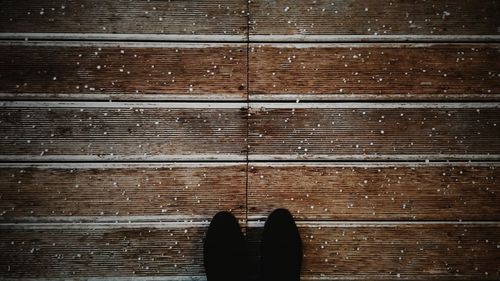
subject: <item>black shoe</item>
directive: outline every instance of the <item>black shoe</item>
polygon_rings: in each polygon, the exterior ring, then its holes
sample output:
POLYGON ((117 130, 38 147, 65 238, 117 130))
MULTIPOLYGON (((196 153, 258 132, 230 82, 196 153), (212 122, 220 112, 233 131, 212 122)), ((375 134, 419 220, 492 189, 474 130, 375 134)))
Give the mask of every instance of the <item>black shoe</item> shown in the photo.
POLYGON ((239 225, 235 217, 230 212, 219 212, 213 218, 207 231, 204 243, 204 263, 207 279, 207 281, 244 281, 246 276, 247 254, 244 238, 239 225))
POLYGON ((261 266, 262 281, 299 281, 303 255, 302 246, 302 241, 297 227, 292 216, 288 210, 284 209, 277 209, 270 214, 265 224, 262 241, 261 258, 262 268, 261 266))

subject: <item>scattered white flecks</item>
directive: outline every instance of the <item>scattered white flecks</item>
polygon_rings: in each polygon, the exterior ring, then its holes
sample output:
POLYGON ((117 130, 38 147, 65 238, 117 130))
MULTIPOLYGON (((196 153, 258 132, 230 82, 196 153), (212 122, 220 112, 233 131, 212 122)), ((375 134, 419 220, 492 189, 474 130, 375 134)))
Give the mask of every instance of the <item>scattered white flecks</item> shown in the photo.
POLYGON ((53 78, 54 81, 58 79, 57 78, 55 75, 53 78))
POLYGON ((97 65, 96 68, 96 69, 100 70, 101 69, 101 65, 97 65))
POLYGON ((284 12, 288 12, 290 10, 290 6, 289 8, 288 6, 284 8, 284 12))

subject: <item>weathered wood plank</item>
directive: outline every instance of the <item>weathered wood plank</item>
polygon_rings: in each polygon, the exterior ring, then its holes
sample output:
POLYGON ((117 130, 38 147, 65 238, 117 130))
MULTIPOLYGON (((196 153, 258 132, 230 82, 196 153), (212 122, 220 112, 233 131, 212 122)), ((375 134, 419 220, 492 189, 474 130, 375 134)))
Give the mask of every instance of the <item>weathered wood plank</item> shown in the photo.
POLYGON ((482 1, 479 6, 475 0, 461 0, 452 2, 419 0, 415 1, 393 1, 389 0, 365 1, 354 0, 344 1, 310 0, 305 1, 297 0, 274 1, 260 0, 250 1, 250 34, 255 35, 265 35, 269 34, 280 35, 402 35, 410 34, 417 35, 481 35, 498 34, 499 18, 499 7, 495 0, 482 1))
POLYGON ((302 99, 306 100, 329 99, 452 99, 500 99, 500 45, 496 44, 252 44, 250 51, 250 69, 249 76, 251 99, 302 99))
MULTIPOLYGON (((375 224, 355 223, 351 224, 339 223, 319 224, 303 225, 299 228, 304 244, 304 261, 302 275, 302 279, 307 280, 444 280, 497 280, 500 276, 500 239, 500 229, 497 223, 480 225, 468 224, 445 224, 437 223, 415 224, 401 224, 381 223, 375 224)), ((253 251, 258 250, 261 233, 261 228, 250 228, 255 232, 250 234, 253 245, 250 246, 253 251)))
POLYGON ((178 226, 153 228, 146 225, 139 227, 120 227, 104 228, 91 224, 74 228, 69 225, 62 224, 57 228, 52 228, 45 225, 29 229, 10 229, 1 225, 0 246, 0 265, 1 269, 0 278, 32 278, 36 277, 45 278, 109 277, 182 276, 204 276, 202 246, 202 241, 205 231, 205 227, 194 227, 187 224, 178 226))
POLYGON ((246 164, 199 163, 161 164, 101 164, 97 163, 81 164, 63 163, 65 164, 0 164, 0 221, 7 222, 31 221, 35 222, 54 221, 160 221, 208 220, 219 211, 226 210, 233 212, 238 218, 244 218, 246 210, 246 164))
POLYGON ((498 159, 500 155, 500 146, 491 144, 500 143, 500 107, 498 103, 327 103, 251 103, 249 129, 250 160, 296 159, 309 160, 315 159, 336 160, 366 160, 371 159, 416 160, 473 159, 477 160, 498 159))
MULTIPOLYGON (((500 257, 499 239, 500 229, 497 223, 481 223, 454 224, 432 223, 415 224, 401 223, 380 223, 376 224, 358 223, 349 224, 343 223, 317 224, 298 224, 304 241, 305 257, 303 279, 322 278, 326 280, 345 279, 353 280, 394 279, 406 278, 412 280, 493 280, 499 278, 500 270, 498 261, 500 257)), ((203 276, 202 241, 206 226, 193 227, 188 224, 149 223, 145 224, 101 224, 1 225, 0 246, 0 267, 7 269, 0 272, 1 278, 67 278, 106 277, 203 276)), ((254 261, 259 247, 261 228, 251 227, 249 231, 250 247, 254 261)))
POLYGON ((48 2, 44 1, 26 1, 20 2, 12 0, 0 2, 0 32, 77 33, 171 34, 190 35, 204 34, 209 35, 241 35, 242 39, 246 33, 247 22, 246 13, 246 2, 241 0, 215 1, 198 0, 192 1, 163 1, 159 0, 145 1, 82 0, 76 1, 57 0, 48 2))
POLYGON ((241 44, 149 43, 93 43, 59 42, 44 43, 28 42, 5 42, 0 44, 0 98, 16 99, 25 98, 34 99, 59 98, 82 99, 204 99, 223 99, 246 100, 246 46, 241 44))
POLYGON ((52 102, 4 102, 0 109, 0 159, 5 161, 58 160, 82 161, 87 160, 161 160, 167 161, 188 160, 245 160, 246 116, 247 112, 241 108, 246 104, 232 103, 137 103, 76 102, 72 103, 52 102))
POLYGON ((248 185, 248 219, 263 219, 275 208, 288 208, 298 220, 427 220, 441 221, 454 220, 500 220, 500 185, 498 181, 500 170, 498 163, 427 163, 423 164, 413 163, 309 163, 305 164, 293 163, 250 163, 248 185))

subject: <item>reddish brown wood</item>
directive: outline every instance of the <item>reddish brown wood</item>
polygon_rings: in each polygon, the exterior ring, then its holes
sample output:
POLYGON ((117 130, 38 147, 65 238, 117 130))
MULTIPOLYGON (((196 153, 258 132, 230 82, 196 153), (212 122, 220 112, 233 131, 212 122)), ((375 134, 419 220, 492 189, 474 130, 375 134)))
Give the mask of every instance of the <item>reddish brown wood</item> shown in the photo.
MULTIPOLYGON (((353 225, 301 226, 300 231, 303 238, 305 256, 302 277, 306 279, 317 278, 329 279, 350 278, 358 280, 388 279, 433 280, 495 280, 499 278, 500 270, 498 263, 500 252, 498 245, 499 229, 497 225, 489 224, 371 224, 358 223, 353 225)), ((168 276, 203 277, 202 240, 206 227, 193 227, 188 224, 175 227, 163 226, 142 226, 111 224, 112 227, 95 224, 78 224, 68 227, 63 225, 2 227, 0 238, 0 267, 7 269, 0 272, 1 278, 62 278, 70 280, 94 277, 164 277, 168 280, 168 276)), ((261 229, 251 228, 249 237, 251 250, 258 249, 261 229)))
POLYGON ((326 279, 341 279, 346 277, 360 280, 387 279, 432 280, 497 280, 500 276, 500 266, 498 262, 500 255, 499 241, 500 233, 498 226, 462 225, 442 225, 438 224, 424 225, 396 225, 386 226, 382 224, 368 227, 304 227, 300 229, 305 244, 304 251, 305 256, 302 277, 317 277, 322 276, 326 279))
POLYGON ((221 99, 246 99, 246 46, 239 44, 196 44, 124 43, 120 44, 110 43, 55 43, 8 43, 0 44, 0 96, 11 99, 28 98, 34 99, 53 98, 80 99, 155 99, 162 98, 169 99, 204 98, 217 97, 221 99))
POLYGON ((254 0, 250 3, 250 33, 256 35, 264 34, 287 35, 299 34, 304 35, 414 35, 498 35, 499 20, 498 3, 494 0, 483 1, 479 4, 473 0, 462 0, 450 2, 442 1, 427 1, 423 0, 407 1, 375 0, 365 1, 356 0, 344 1, 316 0, 288 0, 280 1, 254 0))
POLYGON ((500 53, 498 44, 343 44, 296 45, 276 44, 252 44, 250 54, 250 91, 254 99, 279 98, 284 95, 301 95, 300 99, 321 99, 327 97, 336 98, 417 99, 466 99, 497 98, 500 93, 500 53))
POLYGON ((239 218, 245 218, 246 206, 246 164, 189 164, 88 164, 38 165, 14 168, 4 167, 0 168, 0 208, 1 218, 3 222, 64 220, 85 221, 141 220, 158 221, 209 220, 213 215, 222 210, 230 211, 239 218))
POLYGON ((250 219, 263 219, 275 208, 288 208, 298 220, 368 220, 372 221, 403 220, 500 220, 500 185, 498 181, 500 170, 496 162, 489 165, 479 164, 409 164, 379 163, 339 164, 317 163, 289 164, 271 163, 267 164, 251 163, 249 172, 248 205, 250 219))
POLYGON ((214 1, 197 0, 193 1, 163 1, 159 0, 145 1, 82 0, 76 1, 54 0, 49 2, 41 1, 21 1, 8 0, 0 2, 0 32, 8 32, 99 33, 160 34, 176 34, 191 35, 195 34, 242 35, 246 34, 246 2, 242 0, 214 1))
POLYGON ((230 159, 234 160, 243 159, 245 152, 246 123, 245 125, 246 112, 237 107, 227 108, 222 104, 220 109, 214 104, 201 108, 183 107, 183 105, 168 107, 156 106, 141 108, 141 103, 116 105, 111 103, 102 103, 86 105, 85 103, 73 103, 65 105, 58 103, 47 103, 40 107, 32 107, 31 103, 18 103, 18 106, 4 107, 0 110, 0 154, 10 159, 19 161, 36 159, 84 161, 89 160, 167 160, 188 159, 193 160, 230 159))
POLYGON ((202 249, 202 238, 205 232, 205 227, 193 227, 187 224, 178 228, 124 227, 112 228, 97 228, 89 224, 89 227, 49 229, 42 226, 38 229, 8 229, 2 228, 0 238, 0 265, 3 269, 0 274, 1 278, 63 278, 69 280, 79 277, 97 277, 101 278, 114 277, 177 276, 204 276, 202 249))
POLYGON ((500 142, 500 118, 499 109, 494 107, 488 108, 463 108, 463 104, 457 103, 446 108, 439 108, 439 104, 414 104, 410 106, 396 106, 389 104, 379 104, 379 108, 374 108, 368 104, 342 104, 336 104, 315 105, 308 104, 300 105, 289 104, 273 108, 273 104, 264 104, 270 108, 260 107, 251 109, 249 128, 250 159, 266 160, 277 159, 341 159, 345 160, 386 159, 406 160, 411 159, 495 159, 500 153, 500 146, 490 145, 500 142))

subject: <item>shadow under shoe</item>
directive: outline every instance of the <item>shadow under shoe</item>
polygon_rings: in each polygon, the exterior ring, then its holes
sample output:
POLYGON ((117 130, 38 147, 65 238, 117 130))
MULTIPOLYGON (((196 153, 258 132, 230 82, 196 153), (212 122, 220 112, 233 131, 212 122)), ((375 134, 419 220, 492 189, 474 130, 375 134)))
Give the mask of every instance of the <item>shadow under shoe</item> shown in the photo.
POLYGON ((207 279, 207 281, 246 281, 247 253, 244 238, 239 225, 235 217, 230 212, 219 212, 213 218, 207 231, 204 243, 204 263, 207 279))
POLYGON ((271 213, 266 221, 264 228, 261 249, 261 272, 263 281, 299 281, 303 255, 302 244, 298 229, 294 221, 293 217, 287 209, 277 209, 271 213))

